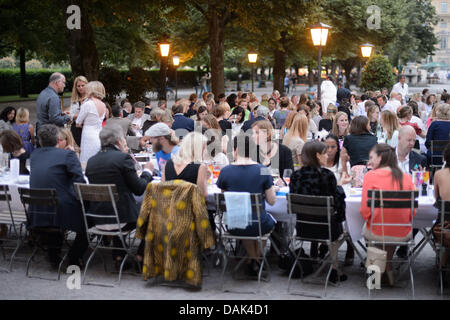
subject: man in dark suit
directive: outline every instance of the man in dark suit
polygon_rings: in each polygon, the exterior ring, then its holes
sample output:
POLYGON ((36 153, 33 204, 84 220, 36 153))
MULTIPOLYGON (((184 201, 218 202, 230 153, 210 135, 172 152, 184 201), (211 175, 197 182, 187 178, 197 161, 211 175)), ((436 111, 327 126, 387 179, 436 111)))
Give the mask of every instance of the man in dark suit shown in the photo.
POLYGON ((184 116, 184 109, 185 109, 183 104, 179 103, 172 107, 172 110, 174 121, 172 125, 172 129, 175 130, 180 129, 184 129, 190 132, 194 131, 194 120, 191 119, 184 116))
POLYGON ((344 87, 341 81, 338 83, 337 96, 337 103, 341 104, 343 99, 347 99, 348 102, 350 100, 351 94, 350 90, 344 87))
POLYGON ((269 113, 269 109, 267 107, 259 105, 260 106, 256 106, 253 111, 254 112, 253 117, 254 115, 253 119, 245 121, 242 126, 241 130, 244 132, 245 132, 250 129, 251 129, 253 123, 260 120, 267 120, 267 117, 269 113))
MULTIPOLYGON (((57 148, 59 130, 57 126, 52 124, 46 124, 41 126, 38 133, 38 137, 41 147, 37 149, 31 154, 30 161, 30 188, 45 188, 56 189, 58 201, 57 216, 59 218, 54 219, 47 214, 39 214, 39 208, 31 208, 31 227, 45 227, 56 226, 60 227, 64 230, 70 230, 76 232, 76 237, 68 255, 69 261, 69 265, 80 265, 80 260, 86 250, 88 245, 80 201, 77 200, 73 184, 77 182, 85 183, 80 163, 75 152, 57 148)), ((51 247, 48 251, 50 261, 55 268, 61 260, 59 256, 63 240, 63 235, 58 232, 47 237, 48 243, 51 247)))
POLYGON ((110 118, 106 121, 106 125, 115 124, 119 125, 122 129, 124 134, 124 136, 134 136, 136 135, 133 129, 131 120, 127 118, 123 118, 122 115, 122 111, 121 107, 117 104, 114 104, 111 109, 112 111, 112 117, 110 118))
MULTIPOLYGON (((138 205, 133 195, 141 196, 145 192, 147 185, 151 182, 154 168, 151 162, 146 163, 140 178, 137 174, 135 166, 136 162, 127 152, 128 148, 122 131, 120 127, 116 125, 110 125, 103 128, 99 135, 101 143, 101 150, 87 161, 86 174, 91 184, 115 184, 119 195, 117 207, 120 222, 126 224, 121 230, 131 230, 135 229, 139 211, 138 205)), ((98 215, 107 212, 112 212, 112 208, 111 204, 101 204, 91 205, 90 210, 98 215)), ((123 258, 125 254, 123 250, 113 250, 113 258, 116 262, 116 267, 120 266, 120 262, 123 258)), ((104 229, 109 228, 104 225, 111 224, 111 220, 95 219, 94 224, 100 229, 104 229)), ((115 247, 122 247, 119 237, 113 237, 113 243, 115 247)), ((144 247, 144 241, 142 241, 138 250, 138 255, 142 256, 144 247)))
MULTIPOLYGON (((408 125, 400 128, 399 132, 398 143, 396 151, 398 163, 401 170, 406 174, 410 174, 414 171, 420 171, 425 169, 427 164, 427 158, 412 150, 416 141, 416 133, 414 128, 408 125)), ((400 246, 396 253, 399 257, 403 258, 407 256, 407 246, 400 246)), ((414 228, 413 232, 413 236, 417 235, 418 230, 414 228)))
POLYGON ((416 141, 416 133, 413 127, 409 126, 404 126, 399 129, 398 145, 396 151, 399 166, 402 171, 409 174, 413 171, 423 170, 427 164, 427 158, 412 150, 416 141))

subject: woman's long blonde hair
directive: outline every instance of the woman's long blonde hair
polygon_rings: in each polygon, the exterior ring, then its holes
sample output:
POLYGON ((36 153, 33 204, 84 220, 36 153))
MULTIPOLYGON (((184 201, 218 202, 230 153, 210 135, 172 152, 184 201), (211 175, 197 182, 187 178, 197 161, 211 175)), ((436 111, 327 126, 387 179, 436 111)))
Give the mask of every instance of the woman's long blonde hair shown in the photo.
POLYGON ((185 136, 179 145, 179 149, 176 155, 172 155, 172 157, 174 164, 178 165, 184 162, 190 163, 193 162, 199 163, 203 161, 203 152, 207 142, 207 140, 205 136, 198 132, 192 132, 185 136))
MULTIPOLYGON (((337 112, 336 116, 334 118, 333 122, 332 133, 339 138, 341 136, 339 133, 339 128, 337 122, 338 121, 340 117, 345 116, 348 118, 348 114, 344 112, 340 111, 341 112, 337 112)), ((346 129, 343 136, 348 135, 349 131, 350 124, 349 124, 346 129)))
POLYGON ((82 76, 79 76, 75 78, 73 86, 72 94, 71 98, 71 102, 72 104, 74 103, 81 102, 81 99, 84 98, 80 96, 77 90, 77 85, 79 81, 84 82, 88 85, 88 81, 86 77, 82 76))
POLYGON ((302 139, 305 143, 307 140, 307 136, 309 124, 309 122, 306 116, 302 114, 296 114, 294 118, 293 122, 289 130, 286 134, 284 138, 284 144, 289 145, 290 142, 293 137, 298 137, 302 139))
POLYGON ((399 129, 400 125, 397 117, 392 111, 388 110, 384 110, 381 114, 381 118, 383 122, 383 128, 387 133, 387 137, 388 139, 392 139, 392 137, 395 131, 399 129))
POLYGON ((70 130, 65 128, 61 128, 59 131, 59 135, 61 139, 65 139, 67 141, 67 145, 73 147, 76 153, 80 153, 80 149, 78 145, 76 143, 70 130))

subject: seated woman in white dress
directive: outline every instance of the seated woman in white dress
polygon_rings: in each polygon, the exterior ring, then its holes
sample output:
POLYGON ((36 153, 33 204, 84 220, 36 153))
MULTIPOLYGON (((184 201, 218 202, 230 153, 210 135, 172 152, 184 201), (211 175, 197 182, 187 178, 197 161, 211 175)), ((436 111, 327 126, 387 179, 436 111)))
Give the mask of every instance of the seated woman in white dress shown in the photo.
POLYGON ((86 96, 88 97, 81 106, 79 114, 76 121, 77 127, 83 127, 81 139, 81 147, 80 162, 87 162, 89 158, 96 154, 101 149, 99 134, 102 128, 102 122, 106 113, 106 105, 101 101, 105 96, 105 90, 103 84, 98 81, 91 81, 86 86, 86 96))

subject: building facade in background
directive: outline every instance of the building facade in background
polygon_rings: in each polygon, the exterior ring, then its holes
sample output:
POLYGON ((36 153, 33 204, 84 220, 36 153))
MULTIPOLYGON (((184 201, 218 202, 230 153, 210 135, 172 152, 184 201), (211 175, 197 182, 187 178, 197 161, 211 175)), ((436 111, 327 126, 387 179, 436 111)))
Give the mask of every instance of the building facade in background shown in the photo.
POLYGON ((438 62, 448 64, 450 65, 450 47, 449 43, 450 33, 450 0, 433 0, 432 2, 436 9, 437 14, 439 19, 438 23, 435 27, 435 34, 439 41, 437 45, 435 54, 433 57, 433 62, 438 62))

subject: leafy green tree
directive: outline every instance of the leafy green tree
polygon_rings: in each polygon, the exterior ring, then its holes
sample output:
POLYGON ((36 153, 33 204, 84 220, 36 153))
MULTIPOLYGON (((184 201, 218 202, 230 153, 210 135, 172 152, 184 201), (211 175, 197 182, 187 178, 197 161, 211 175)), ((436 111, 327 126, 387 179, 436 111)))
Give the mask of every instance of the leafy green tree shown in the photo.
POLYGON ((393 72, 393 68, 388 59, 381 55, 373 55, 369 60, 364 69, 362 75, 361 84, 361 88, 374 91, 379 90, 384 87, 391 88, 394 84, 395 78, 393 72))

